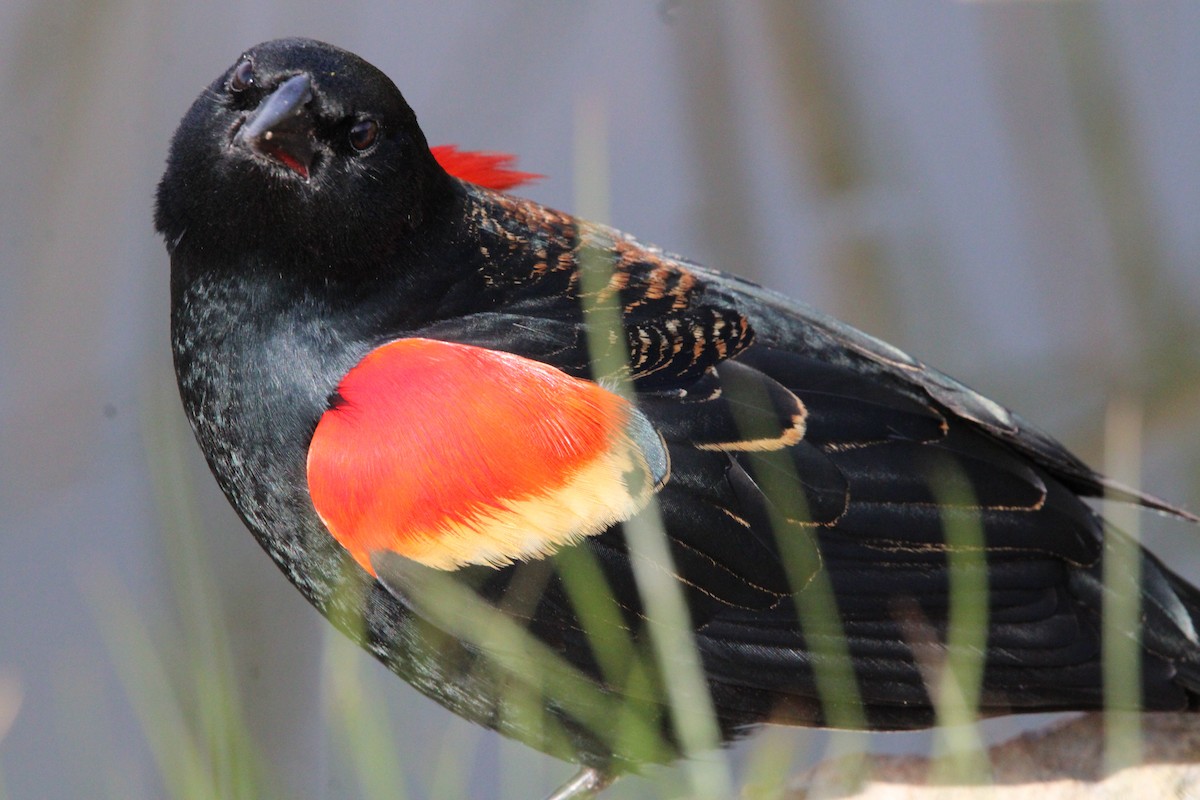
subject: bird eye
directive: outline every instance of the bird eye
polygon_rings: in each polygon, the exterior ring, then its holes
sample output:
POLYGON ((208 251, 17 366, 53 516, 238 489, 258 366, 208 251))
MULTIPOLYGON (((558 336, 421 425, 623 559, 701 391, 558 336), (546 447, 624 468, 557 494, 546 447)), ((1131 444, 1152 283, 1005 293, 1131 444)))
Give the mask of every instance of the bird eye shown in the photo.
POLYGON ((255 84, 255 77, 252 63, 247 59, 241 61, 235 69, 229 81, 229 86, 230 90, 236 93, 241 93, 255 84))
POLYGON ((357 121, 349 130, 348 139, 351 146, 356 150, 361 152, 370 148, 376 141, 379 130, 379 123, 372 119, 357 121))

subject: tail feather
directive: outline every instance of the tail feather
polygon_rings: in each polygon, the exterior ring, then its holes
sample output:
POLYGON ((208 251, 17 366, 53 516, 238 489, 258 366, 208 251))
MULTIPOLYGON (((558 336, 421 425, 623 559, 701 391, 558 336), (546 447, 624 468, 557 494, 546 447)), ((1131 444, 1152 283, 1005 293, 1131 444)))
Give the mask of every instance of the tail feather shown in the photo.
POLYGON ((1143 582, 1144 626, 1142 632, 1145 644, 1149 650, 1163 654, 1170 659, 1175 670, 1174 681, 1187 692, 1191 709, 1200 709, 1200 608, 1200 590, 1162 565, 1157 559, 1147 553, 1143 561, 1143 582))
POLYGON ((1118 501, 1131 503, 1181 519, 1194 523, 1200 523, 1200 516, 1152 495, 1130 487, 1103 476, 1099 476, 1097 480, 1106 498, 1118 501))

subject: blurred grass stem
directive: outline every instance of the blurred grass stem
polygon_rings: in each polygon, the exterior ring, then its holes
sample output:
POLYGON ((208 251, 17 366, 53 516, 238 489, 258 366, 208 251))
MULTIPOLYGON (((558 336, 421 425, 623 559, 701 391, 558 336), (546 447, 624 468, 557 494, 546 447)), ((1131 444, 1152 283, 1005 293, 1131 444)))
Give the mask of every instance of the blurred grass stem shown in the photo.
MULTIPOLYGON (((653 503, 624 525, 635 579, 649 613, 648 632, 660 667, 671 708, 674 731, 688 761, 684 764, 694 796, 700 798, 727 798, 733 794, 733 781, 725 755, 719 748, 721 738, 706 681, 692 635, 689 614, 674 571, 657 503, 653 503)), ((595 303, 594 298, 607 286, 613 272, 609 254, 599 249, 580 248, 581 291, 587 323, 588 344, 595 374, 607 379, 628 374, 623 348, 609 346, 624 339, 619 308, 595 303)), ((603 103, 595 96, 580 99, 576 105, 575 144, 576 206, 584 219, 607 221, 609 203, 607 149, 607 114, 603 103)), ((632 388, 623 380, 613 390, 632 400, 632 388)))
MULTIPOLYGON (((1133 588, 1141 584, 1140 530, 1139 509, 1133 504, 1108 500, 1105 504, 1105 516, 1115 530, 1107 531, 1104 556, 1103 663, 1105 705, 1105 765, 1109 774, 1142 761, 1141 721, 1139 714, 1142 687, 1140 625, 1142 611, 1140 593, 1133 588)), ((1140 484, 1140 467, 1142 412, 1140 405, 1127 395, 1115 399, 1109 404, 1105 428, 1105 472, 1113 479, 1135 489, 1140 484)))

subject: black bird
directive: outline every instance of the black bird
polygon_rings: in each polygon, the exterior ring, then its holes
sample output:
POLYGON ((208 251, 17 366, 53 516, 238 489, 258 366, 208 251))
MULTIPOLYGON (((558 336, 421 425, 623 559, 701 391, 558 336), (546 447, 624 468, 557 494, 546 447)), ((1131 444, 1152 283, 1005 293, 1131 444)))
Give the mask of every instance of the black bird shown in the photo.
MULTIPOLYGON (((691 263, 617 231, 452 177, 438 164, 403 96, 382 72, 349 52, 313 40, 285 39, 251 47, 201 94, 180 123, 158 191, 156 221, 171 257, 173 359, 186 412, 217 481, 258 541, 311 603, 404 679, 454 712, 584 767, 559 796, 589 797, 622 772, 679 756, 684 748, 668 696, 682 672, 651 655, 657 610, 644 601, 631 531, 656 502, 670 559, 648 565, 677 589, 704 682, 720 740, 730 740, 759 722, 911 729, 936 723, 927 668, 947 659, 952 578, 972 573, 968 594, 986 614, 979 715, 1104 707, 1101 619, 1105 546, 1122 538, 1083 499, 1107 494, 1195 521, 1161 501, 1114 485, 1015 414, 883 342, 747 281, 691 263)), ((1200 593, 1141 549, 1139 594, 1142 708, 1191 710, 1200 696, 1200 593)))

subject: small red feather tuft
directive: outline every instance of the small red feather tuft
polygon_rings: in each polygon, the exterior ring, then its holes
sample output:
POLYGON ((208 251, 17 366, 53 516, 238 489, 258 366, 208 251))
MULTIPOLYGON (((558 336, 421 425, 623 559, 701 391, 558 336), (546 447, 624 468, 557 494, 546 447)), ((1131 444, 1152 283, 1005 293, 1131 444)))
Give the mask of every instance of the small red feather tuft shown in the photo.
POLYGON ((541 178, 540 174, 518 171, 511 168, 516 163, 516 156, 503 153, 459 150, 454 144, 430 147, 431 151, 438 163, 450 174, 462 180, 496 191, 505 191, 541 178))
POLYGON ((549 365, 504 352, 428 339, 401 339, 374 349, 341 380, 337 402, 321 417, 310 445, 307 469, 309 489, 317 513, 336 540, 369 572, 373 553, 389 550, 434 568, 453 569, 466 564, 502 564, 546 554, 632 516, 649 501, 663 468, 649 466, 665 458, 660 440, 635 433, 639 413, 627 401, 595 383, 570 376, 549 365))

